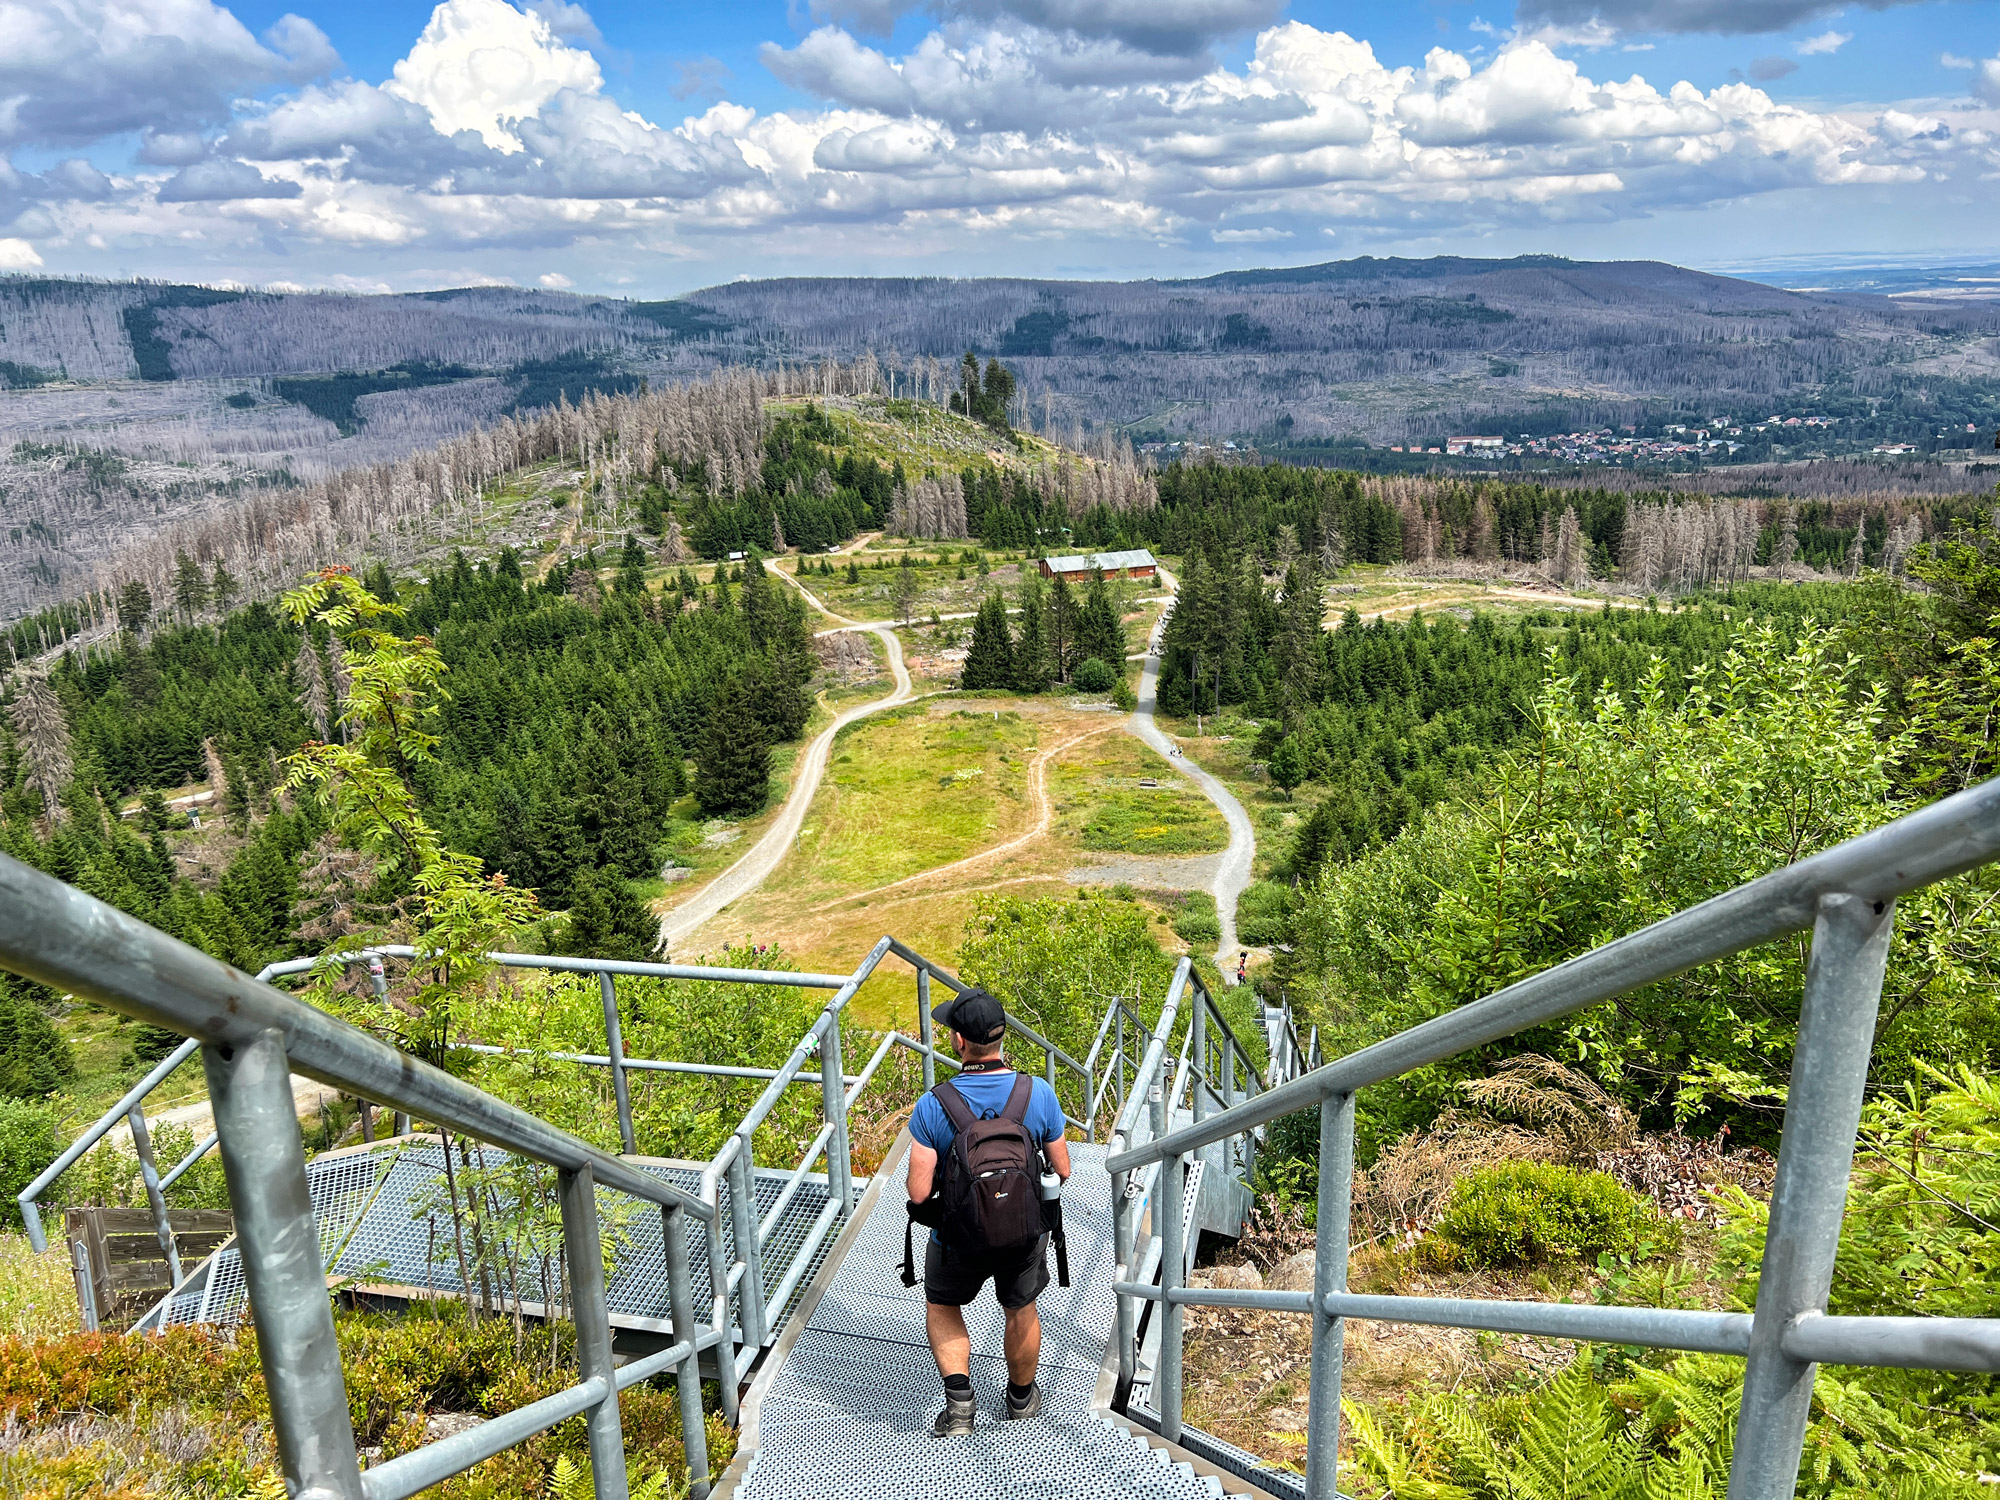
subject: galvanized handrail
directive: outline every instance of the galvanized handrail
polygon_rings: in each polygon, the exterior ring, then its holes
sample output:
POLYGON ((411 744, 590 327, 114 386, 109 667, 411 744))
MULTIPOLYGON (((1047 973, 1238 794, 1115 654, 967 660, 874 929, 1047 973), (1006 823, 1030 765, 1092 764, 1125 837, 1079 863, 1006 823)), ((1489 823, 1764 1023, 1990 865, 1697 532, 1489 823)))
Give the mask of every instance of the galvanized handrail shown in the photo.
POLYGON ((700 1339, 687 1268, 686 1219, 713 1219, 712 1205, 210 957, 11 857, 0 855, 0 961, 13 971, 199 1040, 221 1150, 282 1468, 289 1494, 336 1500, 399 1500, 556 1421, 584 1413, 599 1500, 620 1500, 627 1492, 595 1192, 597 1181, 660 1207, 671 1316, 681 1338, 676 1367, 692 1494, 706 1495, 709 1478, 697 1356, 700 1339), (556 1168, 579 1359, 579 1386, 510 1416, 497 1434, 478 1427, 363 1475, 358 1458, 290 1083, 294 1069, 329 1085, 393 1105, 556 1168))
MULTIPOLYGON (((1159 1308, 1162 1338, 1151 1394, 1160 1431, 1171 1440, 1180 1438, 1180 1309, 1188 1305, 1256 1307, 1313 1315, 1306 1489, 1307 1500, 1332 1500, 1336 1493, 1343 1320, 1352 1317, 1742 1355, 1748 1360, 1728 1491, 1731 1500, 1785 1500, 1795 1489, 1817 1362, 2000 1372, 2000 1320, 1829 1316, 1825 1313, 1898 897, 2000 858, 2000 779, 1969 789, 1377 1043, 1302 1073, 1215 1115, 1143 1135, 1136 1110, 1125 1111, 1106 1163, 1119 1203, 1151 1196, 1125 1190, 1134 1174, 1159 1174, 1158 1286, 1120 1217, 1117 1339, 1123 1390, 1136 1364, 1136 1302, 1159 1308), (1346 1290, 1356 1091, 1809 926, 1813 935, 1757 1300, 1752 1314, 1352 1294, 1346 1290), (1317 1104, 1321 1113, 1316 1280, 1311 1294, 1188 1288, 1182 1284, 1181 1201, 1191 1154, 1317 1104)), ((1273 1036, 1303 1062, 1314 1058, 1318 1038, 1301 1044, 1287 1014, 1273 1036)), ((1159 1072, 1158 1043, 1147 1062, 1159 1072)))

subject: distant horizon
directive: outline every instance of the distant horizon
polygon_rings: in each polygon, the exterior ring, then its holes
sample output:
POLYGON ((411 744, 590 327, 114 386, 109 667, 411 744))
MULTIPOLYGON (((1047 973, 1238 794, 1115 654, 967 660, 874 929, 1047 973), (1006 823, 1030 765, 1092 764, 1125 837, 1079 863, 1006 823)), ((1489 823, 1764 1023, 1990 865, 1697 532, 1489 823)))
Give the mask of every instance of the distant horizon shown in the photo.
POLYGON ((1187 274, 1113 275, 1093 276, 987 272, 968 274, 911 271, 863 273, 785 271, 763 276, 737 276, 654 297, 628 290, 608 292, 579 287, 554 288, 501 279, 452 282, 381 290, 326 285, 193 279, 159 276, 0 270, 0 286, 11 281, 74 281, 79 283, 184 285, 271 295, 418 296, 450 291, 507 290, 544 295, 629 302, 669 301, 745 283, 810 280, 1094 283, 1197 282, 1264 271, 1291 272, 1332 265, 1389 261, 1427 262, 1443 260, 1499 264, 1548 259, 1584 264, 1651 263, 1801 292, 1815 290, 1801 278, 1896 273, 1949 285, 1948 273, 1991 271, 1996 279, 1994 292, 1965 291, 1967 298, 2000 295, 2000 251, 1981 258, 1961 252, 1913 252, 1902 255, 1827 252, 1710 264, 1677 261, 1656 255, 1567 255, 1551 251, 1524 251, 1510 255, 1478 255, 1443 250, 1422 255, 1369 252, 1294 262, 1260 260, 1187 274))

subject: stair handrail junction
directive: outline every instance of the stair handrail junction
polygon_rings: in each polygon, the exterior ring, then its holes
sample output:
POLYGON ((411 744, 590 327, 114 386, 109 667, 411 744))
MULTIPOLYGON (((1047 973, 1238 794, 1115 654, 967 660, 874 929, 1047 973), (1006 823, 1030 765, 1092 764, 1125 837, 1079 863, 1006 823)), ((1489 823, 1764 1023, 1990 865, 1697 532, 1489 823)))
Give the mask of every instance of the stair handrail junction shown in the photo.
MULTIPOLYGON (((1306 1500, 1335 1500, 1344 1318, 1355 1318, 1736 1355, 1747 1361, 1730 1475, 1729 1500, 1788 1500, 1795 1490, 1817 1363, 2000 1372, 2000 1319, 1830 1316, 1826 1311, 1897 898, 2000 858, 2000 778, 1970 788, 1357 1051, 1317 1066, 1225 1110, 1173 1129, 1159 1094, 1148 1119, 1137 1091, 1119 1120, 1107 1159, 1116 1204, 1137 1206, 1158 1193, 1145 1260, 1123 1213, 1118 1227, 1117 1350, 1122 1389, 1131 1388, 1137 1355, 1136 1303, 1150 1303, 1162 1316, 1148 1418, 1169 1442, 1183 1435, 1180 1309, 1192 1305, 1307 1313, 1312 1316, 1306 1500), (1755 1311, 1751 1314, 1493 1300, 1359 1295, 1347 1291, 1356 1091, 1806 928, 1812 939, 1755 1311), (1193 1153, 1316 1105, 1320 1115, 1315 1281, 1312 1292, 1187 1287, 1182 1202, 1193 1153)), ((1286 1023, 1283 1050, 1311 1058, 1286 1023)), ((1146 1064, 1162 1077, 1164 1053, 1156 1041, 1146 1064)))

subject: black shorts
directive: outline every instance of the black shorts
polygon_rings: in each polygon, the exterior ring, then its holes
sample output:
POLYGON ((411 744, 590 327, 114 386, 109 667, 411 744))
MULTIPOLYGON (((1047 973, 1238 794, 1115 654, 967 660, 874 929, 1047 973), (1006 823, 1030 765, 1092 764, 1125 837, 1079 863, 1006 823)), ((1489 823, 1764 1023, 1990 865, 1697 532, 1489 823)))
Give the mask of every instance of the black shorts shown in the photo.
POLYGON ((1046 1254, 1050 1237, 1045 1232, 1027 1252, 1004 1255, 960 1252, 931 1239, 925 1254, 924 1289, 927 1303, 961 1307, 974 1300, 992 1279, 996 1296, 1003 1309, 1018 1309, 1032 1304, 1049 1282, 1046 1254))

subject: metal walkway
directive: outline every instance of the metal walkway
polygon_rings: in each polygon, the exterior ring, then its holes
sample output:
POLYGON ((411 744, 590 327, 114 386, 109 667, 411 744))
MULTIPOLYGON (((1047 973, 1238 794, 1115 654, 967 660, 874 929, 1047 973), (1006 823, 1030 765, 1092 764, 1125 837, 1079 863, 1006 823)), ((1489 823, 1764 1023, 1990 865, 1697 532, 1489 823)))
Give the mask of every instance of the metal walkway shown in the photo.
POLYGON ((1035 1500, 1108 1500, 1113 1497, 1213 1500, 1225 1493, 1223 1483, 1145 1441, 1098 1408, 1100 1380, 1116 1315, 1110 1180, 1103 1167, 1106 1147, 1072 1144, 1073 1175, 1064 1199, 1073 1285, 1063 1290, 1052 1281, 1039 1303, 1043 1332, 1040 1373, 1046 1408, 1039 1419, 1012 1423, 1001 1418, 1006 1380, 1001 1312, 989 1291, 965 1311, 973 1349, 971 1374, 979 1402, 979 1428, 970 1439, 937 1439, 929 1429, 941 1401, 941 1383, 925 1342, 922 1288, 905 1289, 899 1278, 905 1218, 904 1166, 899 1163, 866 1217, 844 1242, 828 1282, 752 1406, 756 1439, 731 1500, 824 1500, 828 1495, 870 1500, 965 1500, 965 1496, 1031 1497, 1035 1500))
MULTIPOLYGON (((413 1137, 321 1155, 306 1164, 321 1255, 329 1277, 368 1291, 374 1297, 460 1296, 462 1289, 446 1215, 436 1204, 444 1172, 443 1152, 433 1137, 413 1137)), ((655 1217, 639 1202, 607 1188, 597 1195, 615 1260, 606 1288, 607 1309, 614 1332, 667 1335, 671 1330, 667 1265, 655 1217), (609 1226, 623 1218, 628 1232, 614 1237, 609 1226)), ((239 1248, 233 1241, 219 1248, 147 1320, 150 1325, 241 1322, 250 1309, 239 1248)), ((790 1272, 828 1198, 824 1175, 808 1175, 782 1209, 760 1265, 767 1299, 789 1278, 796 1288, 816 1271, 829 1246, 823 1241, 802 1276, 790 1272)), ((709 1306, 712 1296, 702 1225, 695 1223, 687 1231, 690 1277, 697 1305, 709 1306)), ((701 1167, 646 1158, 626 1158, 636 1168, 691 1193, 700 1187, 701 1167)), ((789 1173, 762 1168, 753 1179, 759 1221, 779 1205, 789 1173)), ((539 1315, 550 1290, 539 1285, 539 1266, 523 1266, 521 1295, 525 1309, 539 1315)), ((736 1260, 734 1223, 726 1219, 720 1230, 727 1255, 736 1260)), ((509 1154, 488 1147, 481 1158, 489 1170, 504 1166, 509 1154)), ((720 1210, 729 1216, 731 1183, 720 1185, 720 1210)), ((795 1289, 786 1298, 787 1315, 798 1296, 795 1289)))

